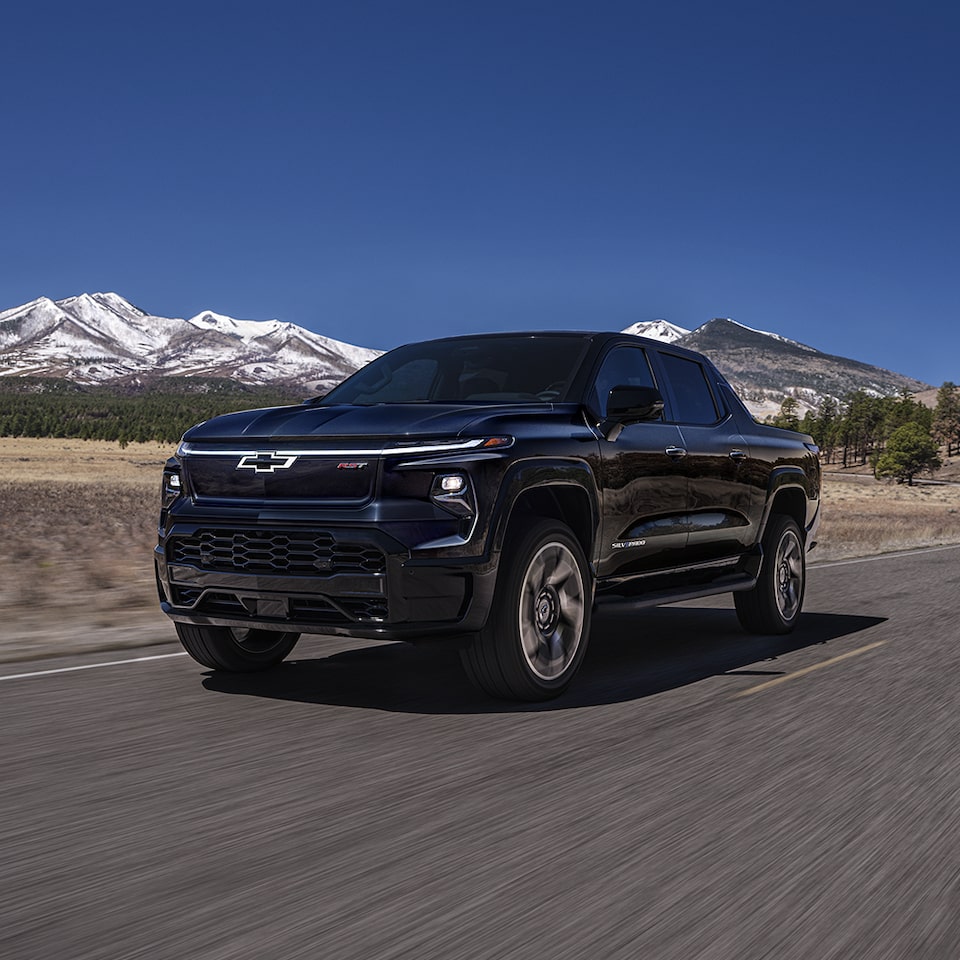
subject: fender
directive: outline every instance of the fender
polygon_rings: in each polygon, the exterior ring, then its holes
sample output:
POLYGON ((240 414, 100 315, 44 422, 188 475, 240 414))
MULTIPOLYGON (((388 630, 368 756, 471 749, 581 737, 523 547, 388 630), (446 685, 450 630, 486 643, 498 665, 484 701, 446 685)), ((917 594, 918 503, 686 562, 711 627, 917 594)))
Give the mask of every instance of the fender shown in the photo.
POLYGON ((587 496, 590 512, 590 540, 589 549, 585 550, 588 558, 592 558, 593 546, 600 523, 600 512, 598 488, 595 476, 588 463, 582 460, 561 458, 538 458, 520 461, 512 465, 504 475, 495 504, 489 534, 487 556, 498 557, 501 552, 515 504, 521 495, 535 489, 554 487, 572 487, 583 491, 587 496))
MULTIPOLYGON (((805 504, 802 528, 809 528, 811 495, 811 479, 801 467, 793 464, 777 466, 772 470, 768 481, 766 499, 759 531, 758 542, 763 536, 777 495, 786 490, 795 489, 802 495, 805 504)), ((819 502, 817 498, 814 513, 818 514, 819 502)))

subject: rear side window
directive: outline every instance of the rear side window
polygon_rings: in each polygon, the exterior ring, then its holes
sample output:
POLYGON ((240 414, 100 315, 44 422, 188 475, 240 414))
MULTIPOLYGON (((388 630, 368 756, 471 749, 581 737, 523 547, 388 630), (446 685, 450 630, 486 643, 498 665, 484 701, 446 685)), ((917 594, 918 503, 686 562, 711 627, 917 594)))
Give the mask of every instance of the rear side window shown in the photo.
POLYGON ((700 363, 686 358, 668 354, 661 354, 660 358, 673 390, 676 403, 674 413, 677 421, 692 424, 713 424, 719 419, 717 407, 707 380, 705 370, 700 363))

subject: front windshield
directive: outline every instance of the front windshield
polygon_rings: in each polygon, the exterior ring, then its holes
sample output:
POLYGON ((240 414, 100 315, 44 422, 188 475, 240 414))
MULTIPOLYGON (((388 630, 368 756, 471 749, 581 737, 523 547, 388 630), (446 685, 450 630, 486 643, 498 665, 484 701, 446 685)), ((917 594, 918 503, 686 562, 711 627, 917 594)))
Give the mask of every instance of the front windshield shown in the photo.
POLYGON ((376 359, 327 394, 320 404, 435 403, 529 403, 564 400, 589 343, 583 336, 508 336, 465 338, 417 343, 398 348, 376 359))

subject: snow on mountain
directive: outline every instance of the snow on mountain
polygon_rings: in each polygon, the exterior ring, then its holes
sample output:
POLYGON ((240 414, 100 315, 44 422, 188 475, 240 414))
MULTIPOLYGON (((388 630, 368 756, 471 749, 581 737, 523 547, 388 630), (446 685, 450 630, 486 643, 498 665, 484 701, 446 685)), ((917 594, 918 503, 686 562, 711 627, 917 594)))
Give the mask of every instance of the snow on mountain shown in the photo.
MULTIPOLYGON (((645 337, 668 343, 674 343, 695 332, 662 319, 651 321, 642 321, 631 325, 620 332, 628 334, 645 337)), ((742 329, 808 350, 815 349, 775 333, 756 329, 729 318, 717 318, 742 329)))
POLYGON ((624 329, 623 333, 655 339, 667 343, 673 343, 688 335, 691 331, 662 319, 657 319, 652 321, 640 322, 635 323, 624 329))
POLYGON ((212 329, 229 336, 237 336, 246 342, 274 332, 283 325, 279 320, 261 321, 239 320, 210 311, 204 311, 191 318, 187 322, 201 329, 212 329))
POLYGON ((730 318, 716 318, 747 331, 777 340, 783 343, 791 345, 810 352, 819 352, 814 348, 807 345, 778 334, 753 328, 734 320, 730 318))
POLYGON ((103 339, 102 334, 79 317, 65 310, 58 304, 43 297, 28 303, 0 313, 0 348, 27 340, 53 336, 60 330, 65 334, 94 339, 103 339))
POLYGON ((239 320, 207 310, 187 320, 150 315, 115 293, 94 293, 53 301, 45 297, 0 313, 0 376, 35 374, 64 376, 79 382, 94 383, 126 375, 206 375, 228 377, 251 383, 292 383, 315 389, 327 389, 375 357, 380 351, 343 343, 280 320, 259 321, 239 320))
POLYGON ((166 342, 168 331, 156 323, 157 318, 148 315, 116 294, 86 294, 57 301, 57 305, 65 312, 80 319, 101 334, 113 340, 124 353, 133 357, 158 348, 166 342))

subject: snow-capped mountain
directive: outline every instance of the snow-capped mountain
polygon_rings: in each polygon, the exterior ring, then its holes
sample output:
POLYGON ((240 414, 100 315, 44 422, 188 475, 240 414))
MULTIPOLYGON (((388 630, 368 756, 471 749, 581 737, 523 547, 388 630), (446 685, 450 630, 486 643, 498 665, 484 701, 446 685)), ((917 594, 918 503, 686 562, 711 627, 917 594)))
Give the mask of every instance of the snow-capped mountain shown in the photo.
MULTIPOLYGON (((240 320, 207 310, 187 320, 151 315, 115 293, 94 293, 56 301, 43 297, 0 313, 0 376, 34 375, 67 378, 81 384, 95 384, 113 380, 147 381, 156 376, 207 376, 230 378, 246 384, 288 385, 321 394, 382 352, 349 344, 314 333, 290 322, 240 320)), ((785 395, 796 397, 804 407, 817 407, 826 396, 838 399, 859 388, 878 395, 893 395, 904 389, 915 393, 929 386, 908 377, 842 357, 832 356, 778 334, 756 330, 729 319, 714 319, 691 331, 662 319, 632 324, 624 332, 690 347, 709 355, 755 412, 778 407, 785 395)))
POLYGON ((783 336, 779 334, 750 327, 730 318, 715 318, 691 333, 695 333, 703 330, 711 324, 729 325, 729 328, 736 328, 749 334, 754 334, 790 345, 804 351, 815 353, 819 352, 814 348, 795 340, 783 336))
POLYGON ((657 319, 652 321, 643 321, 635 323, 626 328, 621 332, 657 340, 667 343, 675 342, 688 335, 691 331, 662 319, 657 319))
POLYGON ((115 293, 95 293, 54 301, 44 297, 0 313, 0 375, 63 376, 81 383, 96 383, 127 376, 196 375, 227 377, 247 383, 293 383, 321 391, 335 384, 382 352, 349 344, 313 333, 290 322, 239 320, 207 310, 187 320, 150 315, 115 293))
MULTIPOLYGON (((728 318, 716 318, 678 337, 653 336, 706 354, 729 380, 755 415, 776 412, 785 396, 792 396, 800 402, 801 409, 816 408, 828 397, 839 401, 850 392, 860 389, 877 396, 893 396, 905 389, 913 393, 928 389, 928 385, 912 378, 858 361, 824 353, 812 347, 778 334, 757 330, 728 318)), ((651 324, 634 324, 622 332, 651 337, 651 333, 637 329, 652 326, 656 334, 659 323, 680 331, 684 328, 654 320, 651 324)))

